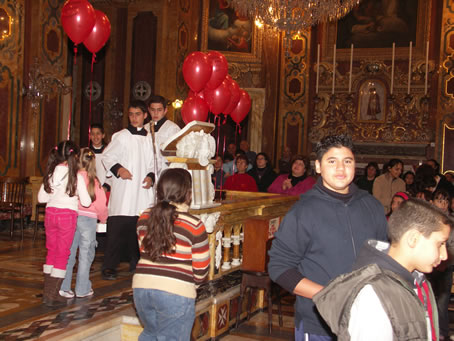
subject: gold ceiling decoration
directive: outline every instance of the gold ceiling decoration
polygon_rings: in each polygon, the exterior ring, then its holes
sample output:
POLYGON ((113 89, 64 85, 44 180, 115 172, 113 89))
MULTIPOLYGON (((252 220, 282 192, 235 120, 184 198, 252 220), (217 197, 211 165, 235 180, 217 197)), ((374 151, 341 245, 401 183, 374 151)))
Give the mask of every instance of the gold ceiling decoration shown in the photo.
POLYGON ((336 20, 341 18, 351 11, 353 7, 359 4, 359 0, 232 0, 234 6, 242 15, 246 15, 279 31, 285 32, 287 37, 297 33, 314 25, 324 22, 336 20))

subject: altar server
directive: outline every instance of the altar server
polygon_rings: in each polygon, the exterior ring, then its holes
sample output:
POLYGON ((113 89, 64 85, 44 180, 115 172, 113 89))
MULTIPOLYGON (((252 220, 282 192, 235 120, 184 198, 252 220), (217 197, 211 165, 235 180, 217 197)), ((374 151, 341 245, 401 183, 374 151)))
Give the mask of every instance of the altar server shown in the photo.
POLYGON ((107 171, 107 176, 112 176, 111 191, 108 208, 110 213, 107 222, 107 241, 102 274, 103 279, 112 280, 117 278, 116 268, 120 260, 122 249, 127 248, 130 261, 130 271, 134 271, 139 255, 136 233, 136 225, 138 217, 142 211, 154 205, 154 192, 152 188, 155 180, 156 168, 165 169, 166 165, 160 153, 154 155, 151 136, 144 127, 144 121, 147 116, 147 109, 144 101, 134 101, 129 104, 128 113, 130 123, 128 127, 113 135, 112 140, 103 153, 102 161, 107 171))

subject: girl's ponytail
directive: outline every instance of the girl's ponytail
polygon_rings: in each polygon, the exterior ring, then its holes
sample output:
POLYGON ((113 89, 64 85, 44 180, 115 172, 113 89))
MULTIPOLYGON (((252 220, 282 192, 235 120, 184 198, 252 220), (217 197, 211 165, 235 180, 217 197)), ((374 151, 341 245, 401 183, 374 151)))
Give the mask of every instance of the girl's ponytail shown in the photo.
POLYGON ((62 150, 63 156, 65 161, 67 161, 68 167, 68 177, 67 192, 70 197, 76 195, 77 189, 77 173, 79 169, 79 165, 78 160, 80 152, 80 148, 71 140, 67 140, 62 142, 63 143, 62 150))
POLYGON ((96 176, 96 166, 95 155, 90 148, 82 148, 80 155, 80 167, 86 170, 88 177, 89 182, 88 183, 87 190, 93 203, 96 199, 95 190, 96 182, 98 182, 98 186, 100 186, 99 181, 96 176))

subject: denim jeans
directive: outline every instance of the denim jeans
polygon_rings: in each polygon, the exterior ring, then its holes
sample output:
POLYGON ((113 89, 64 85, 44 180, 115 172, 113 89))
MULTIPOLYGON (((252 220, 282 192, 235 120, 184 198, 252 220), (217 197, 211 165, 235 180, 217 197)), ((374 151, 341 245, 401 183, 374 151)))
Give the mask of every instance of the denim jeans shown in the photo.
POLYGON ((195 299, 185 297, 154 289, 133 288, 133 293, 136 310, 143 325, 144 329, 139 337, 139 341, 187 341, 191 339, 191 333, 195 317, 195 299))
POLYGON ((78 266, 76 280, 75 292, 78 297, 89 293, 91 289, 91 282, 89 279, 90 269, 95 256, 96 240, 96 229, 97 219, 79 215, 77 219, 77 225, 71 248, 71 253, 69 257, 66 269, 66 274, 60 290, 69 291, 71 288, 72 274, 76 259, 77 250, 79 249, 78 266))

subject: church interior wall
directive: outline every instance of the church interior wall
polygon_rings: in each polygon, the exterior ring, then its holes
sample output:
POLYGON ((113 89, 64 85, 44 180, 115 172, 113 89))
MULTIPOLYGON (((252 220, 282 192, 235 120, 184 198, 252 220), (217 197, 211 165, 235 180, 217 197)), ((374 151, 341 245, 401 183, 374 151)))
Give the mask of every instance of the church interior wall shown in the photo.
MULTIPOLYGON (((351 134, 356 142, 359 162, 374 160, 381 163, 392 157, 401 157, 406 163, 415 165, 429 157, 442 158, 453 142, 454 113, 453 31, 454 1, 419 0, 418 19, 421 24, 413 48, 410 97, 407 93, 408 47, 396 48, 394 90, 390 95, 391 71, 391 48, 354 48, 352 92, 348 93, 350 48, 337 48, 335 96, 331 92, 333 68, 332 63, 336 24, 321 25, 302 32, 289 42, 282 34, 267 28, 258 28, 260 40, 251 56, 226 52, 230 74, 243 89, 264 89, 264 107, 261 116, 262 124, 254 138, 260 138, 261 151, 267 152, 275 162, 280 158, 285 146, 290 145, 293 153, 311 154, 315 141, 328 134, 345 132, 351 134), (360 91, 369 88, 368 81, 377 86, 386 110, 371 119, 361 116, 361 104, 366 99, 360 91), (425 65, 425 43, 430 40, 428 92, 424 95, 425 65), (321 47, 318 94, 316 92, 316 64, 318 43, 321 47)), ((97 0, 90 1, 95 7, 108 15, 112 25, 111 37, 105 48, 98 53, 91 74, 91 56, 79 45, 75 65, 73 48, 61 26, 59 15, 64 1, 42 0, 7 0, 0 5, 11 18, 10 33, 0 41, 0 124, 7 128, 0 141, 0 174, 5 175, 41 175, 44 171, 47 153, 58 141, 67 137, 68 123, 71 117, 70 133, 75 142, 86 145, 90 121, 103 120, 108 138, 127 123, 126 109, 134 90, 138 93, 159 93, 171 100, 187 98, 188 88, 182 76, 182 67, 185 57, 193 51, 207 51, 204 35, 207 0, 194 1, 166 0, 155 1, 137 0, 129 4, 120 0, 113 5, 97 0), (35 71, 47 77, 52 90, 42 98, 32 91, 38 79, 32 79, 35 71), (91 115, 87 85, 90 81, 97 82, 97 98, 91 102, 91 115), (72 88, 73 96, 67 94, 67 88, 72 88), (148 84, 136 86, 141 80, 148 84)), ((169 108, 169 118, 183 125, 180 110, 169 108)), ((445 157, 443 169, 454 169, 451 161, 445 157)))

